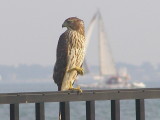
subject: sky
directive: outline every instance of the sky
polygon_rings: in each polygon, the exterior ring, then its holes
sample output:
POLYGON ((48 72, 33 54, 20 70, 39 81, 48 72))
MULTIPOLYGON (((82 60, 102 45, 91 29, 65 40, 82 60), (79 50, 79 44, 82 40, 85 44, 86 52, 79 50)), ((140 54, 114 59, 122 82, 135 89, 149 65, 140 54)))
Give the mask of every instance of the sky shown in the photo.
MULTIPOLYGON (((153 64, 159 64, 160 58, 160 1, 158 0, 79 0, 81 1, 75 0, 0 0, 0 64, 3 65, 33 64, 48 65, 54 65, 55 61, 56 52, 56 48, 59 37, 66 29, 62 28, 62 22, 69 17, 78 17, 84 20, 86 29, 87 30, 88 25, 95 12, 96 12, 98 8, 101 12, 104 22, 108 40, 110 44, 115 63, 120 62, 137 65, 141 64, 144 62, 149 62, 153 64)), ((96 35, 93 35, 88 47, 87 58, 88 63, 92 65, 98 65, 98 48, 96 40, 97 39, 96 35)), ((95 30, 94 34, 97 34, 95 30)))

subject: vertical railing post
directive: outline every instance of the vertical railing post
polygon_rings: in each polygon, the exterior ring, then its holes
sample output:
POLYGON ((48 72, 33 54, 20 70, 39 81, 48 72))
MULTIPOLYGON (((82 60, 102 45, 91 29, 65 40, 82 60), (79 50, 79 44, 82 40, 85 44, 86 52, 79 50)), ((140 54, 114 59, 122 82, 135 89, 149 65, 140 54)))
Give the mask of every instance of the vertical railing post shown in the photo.
POLYGON ((111 120, 120 120, 120 100, 111 100, 111 120))
POLYGON ((60 102, 60 106, 61 116, 61 120, 70 120, 70 107, 69 102, 60 102))
POLYGON ((45 120, 45 114, 44 103, 43 102, 41 103, 35 103, 35 115, 36 113, 35 117, 36 115, 36 120, 45 120))
POLYGON ((138 99, 134 100, 136 101, 136 120, 145 120, 145 110, 144 99, 138 99))
POLYGON ((19 120, 19 104, 17 103, 15 104, 10 104, 10 120, 19 120))
POLYGON ((95 101, 86 101, 86 120, 95 120, 95 101))

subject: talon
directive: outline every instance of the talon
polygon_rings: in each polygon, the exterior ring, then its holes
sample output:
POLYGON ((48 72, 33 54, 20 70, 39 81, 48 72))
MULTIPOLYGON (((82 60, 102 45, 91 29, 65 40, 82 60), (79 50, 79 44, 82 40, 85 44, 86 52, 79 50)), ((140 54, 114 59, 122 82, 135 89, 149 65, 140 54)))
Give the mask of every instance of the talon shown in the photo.
POLYGON ((78 74, 83 75, 84 73, 83 67, 82 69, 81 67, 79 71, 78 72, 77 70, 78 74))
POLYGON ((77 89, 81 94, 83 92, 81 88, 80 87, 79 85, 77 88, 77 89))
POLYGON ((72 68, 67 71, 67 72, 71 72, 75 70, 79 73, 77 74, 83 75, 84 73, 84 72, 83 68, 79 67, 74 67, 76 68, 72 68))
POLYGON ((79 85, 77 88, 73 88, 71 81, 70 84, 69 90, 76 90, 81 93, 82 93, 82 90, 79 85))

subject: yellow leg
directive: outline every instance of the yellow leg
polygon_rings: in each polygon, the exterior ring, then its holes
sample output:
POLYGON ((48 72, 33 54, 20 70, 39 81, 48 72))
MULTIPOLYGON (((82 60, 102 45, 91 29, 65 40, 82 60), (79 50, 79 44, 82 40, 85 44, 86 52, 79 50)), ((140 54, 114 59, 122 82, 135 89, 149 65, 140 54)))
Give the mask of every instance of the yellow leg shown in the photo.
POLYGON ((76 90, 80 92, 81 94, 82 92, 82 90, 79 85, 77 88, 75 88, 73 87, 71 81, 70 84, 69 90, 76 90))
POLYGON ((67 71, 68 72, 70 72, 75 70, 79 73, 77 74, 83 75, 84 73, 84 72, 83 68, 79 67, 74 67, 76 68, 72 68, 67 71))
POLYGON ((70 82, 69 90, 72 90, 73 88, 72 82, 70 82))

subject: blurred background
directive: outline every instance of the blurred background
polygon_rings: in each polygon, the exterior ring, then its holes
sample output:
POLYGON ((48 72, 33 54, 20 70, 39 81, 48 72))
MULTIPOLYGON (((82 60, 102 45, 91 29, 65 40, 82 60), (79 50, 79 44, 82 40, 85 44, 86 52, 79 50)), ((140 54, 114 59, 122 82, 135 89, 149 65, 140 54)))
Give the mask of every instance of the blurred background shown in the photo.
MULTIPOLYGON (((1 0, 0 3, 0 78, 1 82, 11 83, 20 82, 50 82, 54 84, 52 78, 53 67, 55 62, 56 48, 59 37, 66 29, 62 29, 62 22, 69 17, 78 17, 84 20, 86 29, 87 30, 90 22, 97 9, 99 9, 103 18, 105 29, 112 53, 117 69, 120 67, 126 67, 133 81, 141 81, 145 83, 156 83, 155 86, 159 83, 160 77, 160 57, 159 53, 160 49, 159 45, 160 33, 159 35, 160 29, 160 6, 159 8, 160 1, 156 0, 153 1, 149 0, 136 0, 132 1, 124 0, 119 1, 119 0, 114 1, 104 0, 97 1, 83 0, 79 1, 73 0, 46 0, 48 1, 40 0, 16 0, 12 1, 8 0, 1 0)), ((98 58, 97 36, 95 30, 92 35, 88 48, 86 57, 88 66, 96 75, 96 70, 99 65, 98 58)))
MULTIPOLYGON (((50 91, 58 90, 52 79, 53 69, 56 58, 56 48, 59 37, 66 29, 62 29, 62 23, 69 17, 77 17, 84 20, 86 31, 88 30, 90 22, 94 14, 99 10, 103 19, 107 41, 108 41, 116 69, 125 68, 130 78, 129 82, 141 82, 147 86, 145 87, 160 87, 160 29, 160 0, 78 0, 4 0, 0 0, 0 93, 13 92, 50 91)), ((99 74, 99 57, 97 28, 95 27, 92 34, 87 51, 86 59, 89 72, 88 77, 80 77, 79 82, 84 84, 91 83, 94 81, 92 76, 99 74)), ((159 120, 160 115, 159 104, 159 100, 146 100, 146 120, 159 120)), ((127 101, 123 100, 121 106, 121 120, 135 120, 135 111, 134 100, 127 101)), ((110 101, 96 102, 96 120, 110 119, 110 101)), ((71 120, 81 120, 85 119, 85 102, 75 102, 71 104, 71 120)), ((20 104, 20 118, 23 120, 34 119, 34 104, 20 104)), ((46 120, 58 119, 58 103, 46 103, 46 120)), ((0 116, 5 120, 9 119, 9 105, 1 105, 0 116)))

